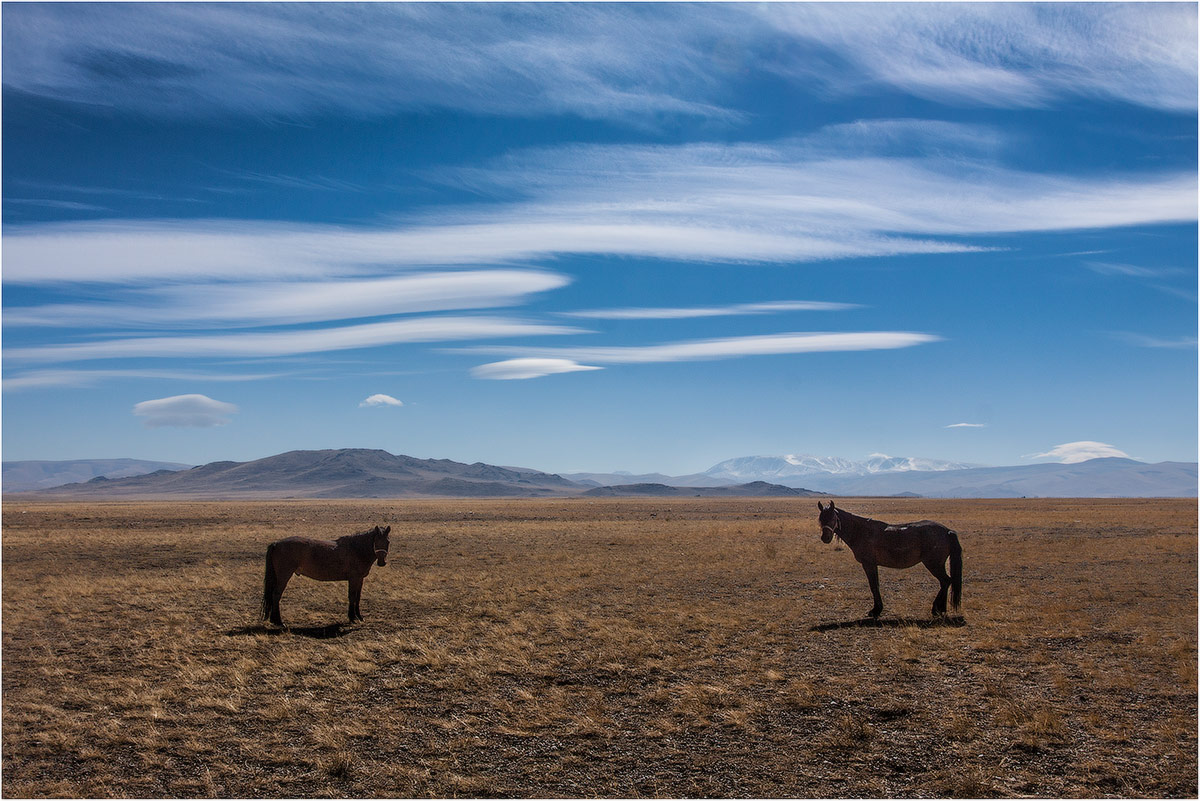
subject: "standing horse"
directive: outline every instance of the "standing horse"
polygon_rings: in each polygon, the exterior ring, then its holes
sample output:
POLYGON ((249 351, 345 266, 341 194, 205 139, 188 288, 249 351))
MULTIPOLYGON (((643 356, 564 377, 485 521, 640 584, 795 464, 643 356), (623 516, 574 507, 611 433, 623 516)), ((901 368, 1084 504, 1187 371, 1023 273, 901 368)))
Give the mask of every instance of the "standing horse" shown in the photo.
POLYGON ((321 540, 302 537, 290 537, 273 542, 267 549, 262 608, 262 617, 281 627, 280 598, 290 579, 295 573, 321 581, 348 581, 348 615, 351 623, 363 619, 359 607, 363 581, 374 561, 384 567, 388 551, 390 527, 376 527, 368 531, 340 537, 335 541, 321 540))
POLYGON ((949 589, 951 605, 957 610, 960 604, 962 575, 962 550, 956 532, 938 523, 927 520, 895 525, 855 515, 836 507, 832 500, 827 508, 818 502, 822 542, 830 543, 835 535, 847 544, 865 571, 875 604, 868 614, 871 618, 879 618, 883 608, 879 587, 878 566, 902 569, 921 563, 940 581, 940 590, 933 603, 932 612, 935 617, 946 615, 947 593, 949 589), (944 566, 948 557, 950 566, 949 576, 944 566))

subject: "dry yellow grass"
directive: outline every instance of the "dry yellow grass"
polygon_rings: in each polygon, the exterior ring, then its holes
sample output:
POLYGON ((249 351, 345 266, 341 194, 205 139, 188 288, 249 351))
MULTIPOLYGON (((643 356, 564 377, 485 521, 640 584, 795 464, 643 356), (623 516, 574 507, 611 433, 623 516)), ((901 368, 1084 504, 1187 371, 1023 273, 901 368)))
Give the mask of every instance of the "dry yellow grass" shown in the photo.
POLYGON ((3 791, 5 796, 1182 796, 1197 795, 1197 543, 1195 501, 1002 501, 844 500, 850 511, 894 521, 930 517, 959 530, 965 550, 964 625, 926 626, 936 582, 922 569, 883 572, 884 625, 856 625, 871 603, 863 573, 848 551, 819 544, 812 500, 694 500, 5 504, 3 512, 3 791), (345 585, 294 579, 282 601, 290 632, 270 632, 257 622, 265 546, 282 535, 337 536, 378 523, 394 526, 388 567, 373 569, 363 591, 364 624, 344 627, 345 585))

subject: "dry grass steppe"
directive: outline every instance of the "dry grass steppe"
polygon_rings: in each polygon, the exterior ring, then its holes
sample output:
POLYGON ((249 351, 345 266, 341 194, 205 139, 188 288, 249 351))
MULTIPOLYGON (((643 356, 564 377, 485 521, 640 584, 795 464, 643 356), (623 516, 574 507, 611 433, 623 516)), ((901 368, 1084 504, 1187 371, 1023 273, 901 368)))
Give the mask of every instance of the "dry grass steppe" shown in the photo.
POLYGON ((1195 797, 1197 793, 1197 512, 1195 500, 1013 500, 837 499, 849 511, 895 522, 929 517, 957 529, 965 550, 963 622, 928 625, 936 581, 922 568, 880 571, 885 617, 879 626, 861 624, 871 601, 865 578, 848 549, 819 543, 815 501, 790 499, 535 500, 5 503, 3 509, 3 794, 8 797, 609 796, 930 796, 1195 797), (371 570, 362 593, 363 624, 345 626, 346 586, 294 578, 281 603, 288 631, 269 630, 257 620, 266 545, 289 534, 333 538, 376 524, 393 525, 389 565, 371 570))

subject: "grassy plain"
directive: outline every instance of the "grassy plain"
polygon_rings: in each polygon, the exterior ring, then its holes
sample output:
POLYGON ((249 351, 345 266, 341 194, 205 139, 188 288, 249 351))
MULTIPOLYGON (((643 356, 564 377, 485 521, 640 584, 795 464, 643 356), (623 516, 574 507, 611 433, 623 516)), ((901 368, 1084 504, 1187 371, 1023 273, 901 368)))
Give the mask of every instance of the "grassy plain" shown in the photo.
POLYGON ((4 796, 623 796, 1197 796, 1197 512, 1195 500, 843 500, 848 510, 895 522, 928 517, 958 529, 965 551, 963 624, 928 626, 935 581, 923 568, 881 572, 885 609, 882 626, 859 625, 871 601, 864 576, 847 549, 819 543, 815 500, 730 500, 229 502, 4 504, 3 512, 3 792, 4 796), (258 623, 265 547, 291 534, 333 537, 378 523, 393 525, 390 563, 373 569, 363 591, 364 624, 345 626, 346 586, 295 578, 283 597, 284 633, 258 623))

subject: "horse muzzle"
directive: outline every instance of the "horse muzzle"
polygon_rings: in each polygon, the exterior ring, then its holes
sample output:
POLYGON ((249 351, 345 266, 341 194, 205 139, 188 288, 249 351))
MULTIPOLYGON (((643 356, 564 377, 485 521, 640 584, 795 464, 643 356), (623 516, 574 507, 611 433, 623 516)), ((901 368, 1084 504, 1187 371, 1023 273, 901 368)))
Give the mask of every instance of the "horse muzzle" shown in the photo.
POLYGON ((835 535, 835 531, 831 528, 826 526, 827 527, 822 527, 821 536, 821 541, 826 544, 831 542, 835 535))
POLYGON ((377 561, 378 566, 382 567, 386 565, 386 561, 387 551, 376 551, 375 554, 377 561))

